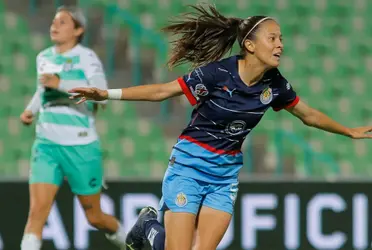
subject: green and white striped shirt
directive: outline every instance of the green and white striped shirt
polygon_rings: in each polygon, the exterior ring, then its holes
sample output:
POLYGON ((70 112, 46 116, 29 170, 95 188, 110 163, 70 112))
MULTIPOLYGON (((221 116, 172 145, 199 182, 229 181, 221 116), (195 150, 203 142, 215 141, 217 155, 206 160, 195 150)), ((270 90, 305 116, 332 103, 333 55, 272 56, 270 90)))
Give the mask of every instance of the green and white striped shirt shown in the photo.
POLYGON ((49 143, 53 143, 63 145, 83 145, 96 141, 98 137, 95 126, 95 120, 93 112, 94 102, 88 102, 78 105, 75 104, 76 100, 70 100, 67 91, 75 87, 96 87, 102 89, 107 89, 107 83, 104 71, 101 62, 97 56, 92 50, 81 45, 77 45, 72 49, 66 53, 60 54, 56 53, 55 48, 51 47, 39 53, 36 60, 38 77, 43 74, 47 74, 58 73, 60 77, 60 85, 58 89, 49 89, 45 88, 38 82, 37 90, 32 100, 26 109, 31 110, 34 114, 39 110, 39 115, 38 122, 36 126, 37 138, 49 143))

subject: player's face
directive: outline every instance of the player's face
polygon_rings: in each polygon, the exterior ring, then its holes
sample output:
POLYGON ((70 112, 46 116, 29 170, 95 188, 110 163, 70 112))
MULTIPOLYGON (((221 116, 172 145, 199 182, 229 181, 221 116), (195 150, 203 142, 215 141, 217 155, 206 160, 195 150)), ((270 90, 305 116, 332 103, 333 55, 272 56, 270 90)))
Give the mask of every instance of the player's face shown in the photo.
POLYGON ((258 29, 256 34, 256 38, 254 42, 254 55, 262 62, 270 68, 274 68, 279 66, 280 58, 284 47, 282 41, 282 36, 281 32, 280 27, 278 23, 272 20, 267 20, 261 24, 259 29, 258 29))
POLYGON ((72 41, 74 41, 82 34, 83 30, 82 28, 75 28, 75 24, 71 16, 68 12, 64 11, 61 11, 56 14, 54 19, 50 28, 50 36, 52 41, 57 44, 61 44, 66 43, 72 41))

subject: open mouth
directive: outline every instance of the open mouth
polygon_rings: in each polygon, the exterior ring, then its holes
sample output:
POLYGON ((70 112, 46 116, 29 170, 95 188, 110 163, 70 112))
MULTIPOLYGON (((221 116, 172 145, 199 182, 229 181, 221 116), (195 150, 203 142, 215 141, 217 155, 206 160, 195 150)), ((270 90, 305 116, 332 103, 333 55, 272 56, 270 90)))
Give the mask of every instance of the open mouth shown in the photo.
POLYGON ((281 53, 277 53, 272 56, 277 57, 275 58, 280 59, 281 55, 281 53))

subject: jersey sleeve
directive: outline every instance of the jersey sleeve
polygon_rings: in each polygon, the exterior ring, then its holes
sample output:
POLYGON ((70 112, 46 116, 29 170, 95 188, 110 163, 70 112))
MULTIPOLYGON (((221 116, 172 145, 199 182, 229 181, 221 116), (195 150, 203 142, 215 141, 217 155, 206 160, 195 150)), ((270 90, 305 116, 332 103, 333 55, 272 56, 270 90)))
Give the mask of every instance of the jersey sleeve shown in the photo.
MULTIPOLYGON (((90 51, 86 57, 84 63, 84 70, 90 87, 96 87, 96 88, 105 90, 108 89, 108 84, 104 70, 103 66, 100 60, 96 54, 92 51, 90 51)), ((103 104, 107 103, 107 99, 103 101, 93 101, 91 102, 103 104)))
POLYGON ((188 74, 181 77, 177 79, 185 95, 192 106, 193 106, 206 99, 214 89, 214 85, 216 77, 216 66, 212 63, 198 68, 197 68, 188 74))
MULTIPOLYGON (((39 82, 38 78, 37 76, 36 83, 36 90, 32 98, 25 109, 30 111, 35 115, 40 110, 41 104, 41 95, 44 90, 42 86, 39 82)), ((36 68, 37 74, 39 74, 40 68, 41 66, 42 68, 40 56, 39 54, 36 58, 36 68)))
POLYGON ((274 111, 280 111, 280 110, 288 108, 293 107, 298 103, 300 99, 299 97, 291 85, 284 77, 279 74, 278 82, 279 94, 277 98, 273 101, 272 105, 271 105, 274 111))
POLYGON ((88 81, 92 78, 102 77, 106 78, 103 66, 100 60, 97 55, 93 51, 89 51, 84 57, 84 63, 83 61, 84 70, 86 77, 88 81))

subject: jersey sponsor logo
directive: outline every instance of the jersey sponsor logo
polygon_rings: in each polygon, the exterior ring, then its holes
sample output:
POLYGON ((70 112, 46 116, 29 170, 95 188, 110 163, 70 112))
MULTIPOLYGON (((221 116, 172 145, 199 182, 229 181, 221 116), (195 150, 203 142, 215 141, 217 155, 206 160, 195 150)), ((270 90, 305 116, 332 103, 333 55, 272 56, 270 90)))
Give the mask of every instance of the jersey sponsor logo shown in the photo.
POLYGON ((87 137, 88 136, 88 132, 86 131, 82 131, 84 132, 79 132, 78 135, 78 137, 87 137))
POLYGON ((178 192, 175 202, 178 207, 183 207, 187 205, 188 201, 187 202, 187 197, 184 193, 180 192, 179 194, 178 192))
POLYGON ((236 120, 227 125, 226 129, 226 133, 234 135, 239 133, 245 129, 246 125, 246 123, 244 121, 240 120, 236 120))
POLYGON ((224 92, 225 90, 229 95, 231 98, 233 94, 233 92, 237 89, 235 88, 231 90, 228 90, 230 89, 226 86, 224 86, 223 88, 224 92))
POLYGON ((195 94, 198 96, 204 96, 208 95, 209 92, 208 91, 205 85, 203 84, 197 84, 195 87, 195 94))
POLYGON ((264 89, 260 96, 260 99, 261 103, 265 104, 269 104, 272 101, 273 97, 272 89, 269 87, 265 89, 264 89))
POLYGON ((61 65, 57 65, 52 62, 48 61, 45 59, 40 62, 38 69, 38 74, 52 74, 59 73, 63 70, 63 66, 61 65))

